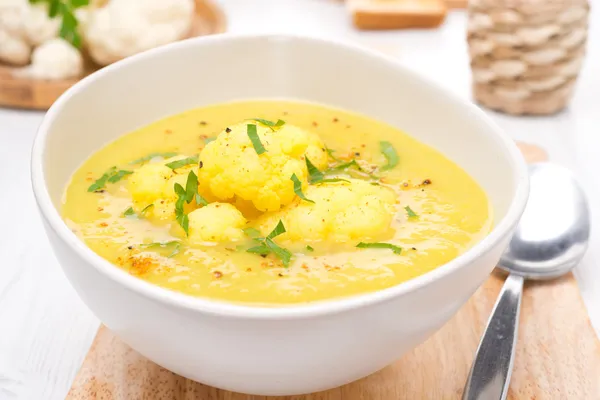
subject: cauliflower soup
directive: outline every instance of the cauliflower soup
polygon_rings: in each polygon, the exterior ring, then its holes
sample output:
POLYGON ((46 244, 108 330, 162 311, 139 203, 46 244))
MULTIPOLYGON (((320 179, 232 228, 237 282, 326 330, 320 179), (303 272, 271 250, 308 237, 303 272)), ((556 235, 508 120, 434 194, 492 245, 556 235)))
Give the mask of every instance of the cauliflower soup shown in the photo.
POLYGON ((133 275, 159 286, 194 296, 239 303, 272 306, 338 298, 387 288, 423 274, 453 259, 482 239, 492 228, 492 210, 485 193, 468 174, 443 155, 393 127, 366 117, 316 104, 284 101, 244 101, 199 108, 175 115, 129 133, 96 152, 75 172, 65 192, 62 214, 69 227, 97 254, 133 275))

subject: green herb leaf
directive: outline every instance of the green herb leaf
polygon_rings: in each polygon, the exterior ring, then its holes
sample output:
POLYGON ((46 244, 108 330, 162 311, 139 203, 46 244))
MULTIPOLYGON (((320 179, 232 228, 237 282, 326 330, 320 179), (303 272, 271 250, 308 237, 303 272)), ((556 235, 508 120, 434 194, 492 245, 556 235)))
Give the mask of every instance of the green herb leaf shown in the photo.
POLYGON ((281 220, 280 219, 278 223, 276 226, 273 230, 267 237, 267 239, 272 239, 286 232, 286 230, 281 220))
POLYGON ((388 170, 394 168, 399 162, 399 157, 396 151, 390 142, 384 141, 380 141, 380 149, 383 154, 387 160, 387 164, 381 170, 388 170))
POLYGON ((258 122, 263 125, 268 127, 273 131, 282 126, 286 123, 284 121, 280 119, 276 122, 271 121, 263 119, 255 118, 251 119, 257 122, 258 122))
POLYGON ((308 245, 306 247, 307 252, 308 251, 313 252, 314 250, 314 248, 312 246, 308 245))
POLYGON ((174 247, 172 251, 167 257, 170 258, 176 255, 180 252, 181 243, 176 240, 172 240, 174 241, 162 242, 156 242, 144 244, 140 244, 139 247, 142 248, 146 248, 150 249, 155 248, 166 248, 171 246, 175 246, 174 247))
POLYGON ((180 214, 176 219, 186 234, 186 236, 189 235, 189 218, 187 214, 180 214))
POLYGON ((255 150, 258 155, 262 154, 266 152, 266 150, 261 142, 259 137, 257 133, 257 130, 256 125, 252 124, 248 124, 247 127, 247 133, 252 143, 255 150))
POLYGON ((196 164, 200 161, 199 160, 198 156, 191 156, 193 157, 188 157, 183 159, 174 161, 166 164, 166 166, 172 169, 175 169, 192 164, 196 164))
POLYGON ((328 148, 326 148, 327 154, 328 152, 329 157, 331 157, 334 161, 341 162, 341 160, 334 155, 335 150, 328 148))
POLYGON ((118 171, 108 178, 108 182, 113 183, 115 183, 119 181, 124 177, 133 173, 132 171, 124 170, 120 170, 118 171))
POLYGON ((29 2, 33 4, 48 3, 48 16, 51 18, 61 18, 61 24, 58 35, 67 41, 76 48, 80 48, 82 43, 81 36, 78 29, 79 22, 75 16, 75 11, 77 8, 89 5, 89 0, 29 0, 29 2))
POLYGON ((88 187, 88 192, 94 192, 104 188, 107 182, 113 183, 117 182, 127 175, 132 174, 132 171, 123 170, 119 170, 115 167, 112 167, 104 173, 101 177, 88 187))
POLYGON ((89 186, 87 191, 90 192, 94 192, 101 189, 105 187, 107 180, 115 173, 116 169, 116 167, 112 167, 106 172, 98 179, 91 185, 89 186))
POLYGON ((208 137, 204 139, 205 144, 211 143, 212 142, 216 140, 216 138, 214 137, 208 137))
POLYGON ((75 8, 77 8, 90 5, 89 4, 89 0, 70 0, 71 5, 75 8))
POLYGON ((49 3, 48 12, 48 16, 51 18, 53 18, 57 16, 59 12, 60 6, 61 4, 59 0, 51 0, 49 3))
POLYGON ((265 256, 269 254, 271 251, 267 245, 263 243, 263 244, 251 248, 246 250, 247 252, 261 255, 265 256))
POLYGON ((145 214, 150 208, 154 207, 154 204, 152 203, 148 205, 142 209, 140 213, 141 215, 145 215, 145 214))
POLYGON ((324 178, 324 174, 317 168, 312 163, 307 156, 305 159, 309 176, 309 182, 311 183, 315 183, 323 180, 324 178))
POLYGON ((147 162, 156 157, 169 158, 175 156, 179 154, 175 152, 165 152, 163 153, 157 152, 155 153, 151 153, 145 156, 130 162, 129 164, 132 165, 141 164, 147 162))
POLYGON ((276 244, 272 239, 286 232, 285 228, 281 220, 280 220, 277 225, 269 235, 265 238, 260 238, 260 232, 254 228, 244 228, 244 233, 256 241, 257 240, 260 244, 245 251, 252 253, 259 254, 263 256, 273 253, 277 258, 281 259, 285 267, 288 267, 292 256, 292 253, 276 244))
POLYGON ((296 175, 295 173, 291 176, 290 180, 291 179, 294 185, 294 191, 298 197, 308 202, 315 203, 314 201, 307 198, 305 196, 302 191, 302 183, 296 175))
POLYGON ((178 183, 174 183, 174 190, 178 197, 176 202, 175 207, 176 220, 186 233, 186 235, 188 234, 187 225, 189 224, 189 220, 184 224, 185 220, 187 216, 184 211, 184 206, 186 198, 186 190, 178 183))
POLYGON ((330 183, 341 182, 350 183, 350 181, 345 179, 339 178, 331 178, 327 179, 323 179, 315 183, 319 184, 326 183, 330 183))
POLYGON ((251 238, 257 238, 261 236, 261 232, 258 229, 250 227, 248 228, 244 228, 243 231, 245 234, 251 238))
POLYGON ((355 159, 352 160, 332 167, 327 170, 326 173, 331 173, 348 169, 348 168, 353 167, 357 168, 359 171, 363 172, 363 170, 360 166, 355 159))
POLYGON ((191 203, 194 199, 198 189, 198 178, 196 174, 192 171, 190 171, 186 182, 186 187, 185 191, 186 193, 185 197, 187 204, 191 203))
POLYGON ((403 208, 407 211, 407 213, 409 218, 415 217, 419 217, 418 216, 410 207, 411 206, 407 206, 403 208))
POLYGON ((267 246, 278 258, 282 260, 283 263, 286 268, 289 266, 290 261, 292 257, 292 253, 288 250, 277 245, 271 238, 267 237, 265 241, 267 246))
POLYGON ((392 250, 395 254, 401 254, 402 248, 398 246, 392 244, 386 243, 369 243, 361 242, 355 247, 360 248, 371 248, 388 249, 392 250))
POLYGON ((174 248, 172 252, 166 257, 171 258, 178 254, 179 254, 180 250, 180 243, 177 243, 174 248))
POLYGON ((127 208, 123 213, 123 216, 128 216, 135 215, 135 212, 133 208, 131 207, 127 208))
POLYGON ((175 183, 174 185, 174 189, 175 193, 179 196, 183 196, 185 200, 185 196, 186 192, 184 188, 179 183, 175 183))
POLYGON ((178 197, 178 198, 175 204, 175 208, 176 220, 188 236, 189 234, 189 218, 187 214, 185 214, 184 205, 186 203, 191 203, 195 198, 197 202, 203 200, 206 202, 198 193, 198 179, 196 174, 192 171, 189 171, 185 189, 178 183, 174 183, 174 190, 178 197))
POLYGON ((195 196, 196 202, 196 204, 204 206, 208 205, 208 201, 202 196, 198 193, 197 192, 195 196))

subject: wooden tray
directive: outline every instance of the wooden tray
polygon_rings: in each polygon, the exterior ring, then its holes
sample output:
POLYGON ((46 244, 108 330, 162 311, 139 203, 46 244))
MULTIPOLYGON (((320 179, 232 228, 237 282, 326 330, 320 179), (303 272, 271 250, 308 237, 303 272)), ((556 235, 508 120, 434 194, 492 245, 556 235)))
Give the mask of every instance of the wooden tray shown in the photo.
MULTIPOLYGON (((0 63, 0 106, 30 109, 47 110, 61 94, 79 80, 100 68, 100 67, 88 61, 83 77, 63 80, 41 80, 15 77, 13 73, 14 67, 0 63)), ((193 22, 189 37, 202 36, 224 32, 226 28, 226 18, 221 9, 211 0, 195 0, 196 6, 196 15, 193 22)))
MULTIPOLYGON (((590 323, 575 278, 570 274, 561 279, 549 282, 526 284, 520 319, 520 327, 516 357, 508 398, 514 400, 600 400, 600 343, 590 323)), ((445 326, 425 342, 392 365, 366 378, 345 386, 324 392, 302 396, 268 398, 274 400, 439 400, 460 399, 467 374, 484 327, 503 283, 503 277, 492 275, 445 326)), ((115 337, 107 328, 101 327, 67 397, 68 400, 136 400, 140 399, 183 400, 258 400, 267 398, 233 393, 209 387, 178 376, 145 359, 115 337)), ((546 153, 535 145, 519 144, 529 162, 546 160, 546 153)))

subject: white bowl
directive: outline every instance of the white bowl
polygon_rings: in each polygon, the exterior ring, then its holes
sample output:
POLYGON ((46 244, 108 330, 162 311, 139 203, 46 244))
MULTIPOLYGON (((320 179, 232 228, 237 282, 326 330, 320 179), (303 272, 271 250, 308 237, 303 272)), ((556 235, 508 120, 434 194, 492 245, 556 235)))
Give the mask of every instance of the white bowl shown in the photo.
POLYGON ((441 327, 461 307, 492 271, 525 207, 528 193, 527 167, 513 142, 493 125, 479 109, 418 76, 384 56, 354 46, 317 39, 274 35, 242 36, 222 35, 185 41, 145 52, 100 70, 72 87, 51 107, 39 129, 32 155, 33 187, 49 238, 68 279, 86 304, 104 324, 135 350, 162 366, 188 378, 223 389, 261 395, 288 395, 324 390, 364 377, 390 364, 441 327), (239 99, 276 98, 308 100, 362 113, 392 124, 440 150, 470 173, 486 191, 494 207, 495 227, 487 237, 463 255, 429 273, 385 290, 345 299, 283 308, 248 307, 191 297, 151 285, 124 272, 88 249, 62 221, 59 211, 62 193, 72 173, 92 152, 125 133, 163 117, 195 107, 239 99))

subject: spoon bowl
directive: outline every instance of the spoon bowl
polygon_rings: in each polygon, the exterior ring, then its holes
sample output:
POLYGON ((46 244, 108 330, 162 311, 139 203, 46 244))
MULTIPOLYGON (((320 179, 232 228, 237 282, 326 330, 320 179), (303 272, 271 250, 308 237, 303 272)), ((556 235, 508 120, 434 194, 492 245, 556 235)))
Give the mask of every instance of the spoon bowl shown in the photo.
POLYGON ((476 354, 463 394, 463 400, 504 400, 507 396, 512 368, 517 335, 521 300, 524 279, 542 280, 555 278, 565 274, 577 265, 585 253, 589 241, 590 229, 590 211, 583 189, 568 169, 549 163, 530 164, 530 196, 523 215, 507 248, 500 259, 498 267, 509 273, 492 313, 476 354))
POLYGON ((552 279, 567 273, 580 261, 587 248, 590 232, 590 213, 584 192, 569 170, 563 167, 549 163, 530 164, 530 195, 527 206, 511 242, 501 258, 498 267, 510 273, 518 274, 528 279, 552 279))

